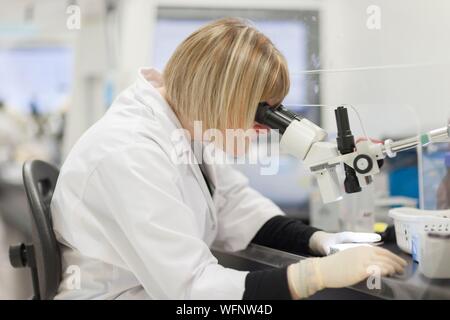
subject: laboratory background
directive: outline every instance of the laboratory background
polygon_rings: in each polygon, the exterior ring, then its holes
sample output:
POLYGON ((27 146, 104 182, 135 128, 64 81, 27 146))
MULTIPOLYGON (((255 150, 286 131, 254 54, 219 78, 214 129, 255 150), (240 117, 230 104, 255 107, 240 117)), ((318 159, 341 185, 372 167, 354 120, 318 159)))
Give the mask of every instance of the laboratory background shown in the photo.
POLYGON ((316 181, 307 166, 296 158, 286 155, 279 157, 279 169, 276 175, 260 175, 261 164, 236 164, 249 179, 251 186, 275 202, 287 214, 319 228, 333 232, 346 230, 368 232, 390 233, 400 250, 416 262, 413 270, 402 278, 389 280, 389 292, 373 293, 380 298, 450 298, 450 140, 423 141, 428 137, 432 139, 434 130, 447 127, 450 122, 450 0, 230 0, 226 1, 192 0, 0 0, 0 299, 26 299, 33 295, 32 280, 29 269, 11 267, 9 248, 13 245, 30 242, 30 210, 22 179, 22 166, 26 160, 40 159, 60 167, 69 151, 80 135, 104 114, 116 96, 135 80, 139 68, 150 65, 161 71, 178 44, 196 29, 210 21, 224 17, 238 17, 250 20, 261 31, 269 37, 286 58, 290 69, 291 89, 283 103, 288 109, 305 117, 327 130, 329 141, 335 141, 337 132, 334 109, 340 105, 347 108, 354 138, 400 141, 411 139, 420 142, 386 159, 380 172, 361 193, 344 195, 341 201, 324 204, 316 181), (439 236, 430 235, 427 231, 440 231, 439 236), (435 250, 422 251, 428 246, 435 250))

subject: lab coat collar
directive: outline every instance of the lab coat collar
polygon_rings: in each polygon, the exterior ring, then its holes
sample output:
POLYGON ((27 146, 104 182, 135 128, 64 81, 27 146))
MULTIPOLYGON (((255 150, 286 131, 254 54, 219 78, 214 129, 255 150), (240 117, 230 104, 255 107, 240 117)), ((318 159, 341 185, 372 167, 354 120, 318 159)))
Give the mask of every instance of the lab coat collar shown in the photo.
POLYGON ((163 79, 161 73, 157 69, 153 68, 141 68, 138 73, 138 78, 136 84, 138 90, 138 94, 147 102, 146 105, 152 105, 149 100, 156 100, 161 108, 158 108, 158 110, 164 113, 170 120, 175 126, 175 128, 181 129, 182 126, 178 118, 166 100, 161 95, 157 88, 163 87, 163 79))
MULTIPOLYGON (((161 95, 157 88, 163 86, 163 80, 161 74, 155 68, 142 68, 139 72, 136 84, 136 91, 137 99, 144 104, 152 107, 152 111, 164 114, 171 124, 169 131, 183 128, 178 118, 166 100, 161 95)), ((197 145, 196 150, 204 150, 203 147, 198 148, 198 145, 203 143, 196 141, 191 141, 185 134, 183 141, 183 145, 181 148, 175 146, 173 141, 171 141, 175 150, 180 152, 176 155, 179 157, 188 157, 190 160, 188 164, 200 186, 209 207, 213 222, 216 223, 215 212, 215 208, 212 197, 202 173, 198 164, 198 159, 202 160, 203 154, 194 154, 193 145, 197 145)), ((215 177, 211 169, 205 168, 214 184, 215 182, 215 177)))

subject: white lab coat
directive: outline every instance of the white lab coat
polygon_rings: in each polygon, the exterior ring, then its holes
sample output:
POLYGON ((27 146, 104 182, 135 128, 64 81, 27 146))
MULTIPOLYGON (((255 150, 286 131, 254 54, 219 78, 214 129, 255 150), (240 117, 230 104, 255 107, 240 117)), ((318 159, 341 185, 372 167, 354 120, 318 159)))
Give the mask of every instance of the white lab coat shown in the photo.
POLYGON ((244 176, 227 165, 205 165, 206 170, 216 188, 213 199, 197 164, 179 164, 176 159, 193 153, 187 138, 181 142, 185 147, 175 147, 170 134, 180 126, 178 119, 156 88, 162 83, 158 72, 152 69, 140 70, 137 81, 119 96, 105 115, 84 134, 74 146, 62 167, 51 205, 54 228, 61 245, 63 265, 63 280, 56 299, 118 299, 122 298, 155 299, 241 299, 245 288, 246 273, 221 266, 209 250, 212 245, 231 251, 244 249, 264 223, 273 216, 283 214, 277 206, 248 186, 244 176))

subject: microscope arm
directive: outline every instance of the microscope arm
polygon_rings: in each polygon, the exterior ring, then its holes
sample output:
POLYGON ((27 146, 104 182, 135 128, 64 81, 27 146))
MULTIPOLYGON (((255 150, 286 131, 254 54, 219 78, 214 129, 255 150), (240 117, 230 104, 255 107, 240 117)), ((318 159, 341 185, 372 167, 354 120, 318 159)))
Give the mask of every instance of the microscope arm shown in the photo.
POLYGON ((374 175, 380 173, 380 161, 387 157, 391 158, 396 156, 397 152, 412 149, 420 145, 425 146, 432 143, 448 141, 450 134, 450 123, 448 126, 433 130, 417 136, 396 141, 389 139, 382 144, 378 144, 367 140, 358 142, 353 152, 346 154, 340 154, 336 143, 326 142, 318 142, 313 144, 304 162, 315 176, 317 180, 318 184, 324 203, 340 200, 342 196, 341 186, 336 173, 336 167, 342 163, 353 169, 360 185, 367 185, 371 183, 374 175))

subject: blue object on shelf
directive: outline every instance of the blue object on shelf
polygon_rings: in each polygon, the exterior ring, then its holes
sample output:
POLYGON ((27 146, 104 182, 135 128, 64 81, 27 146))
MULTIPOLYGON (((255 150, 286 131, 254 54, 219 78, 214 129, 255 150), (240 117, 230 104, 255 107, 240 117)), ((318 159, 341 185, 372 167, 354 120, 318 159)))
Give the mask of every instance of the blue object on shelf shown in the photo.
POLYGON ((418 172, 418 168, 413 166, 409 167, 406 167, 394 170, 389 174, 390 196, 403 196, 418 199, 419 197, 418 172))
POLYGON ((450 167, 450 152, 448 152, 447 154, 446 152, 445 159, 445 163, 446 167, 450 167))

